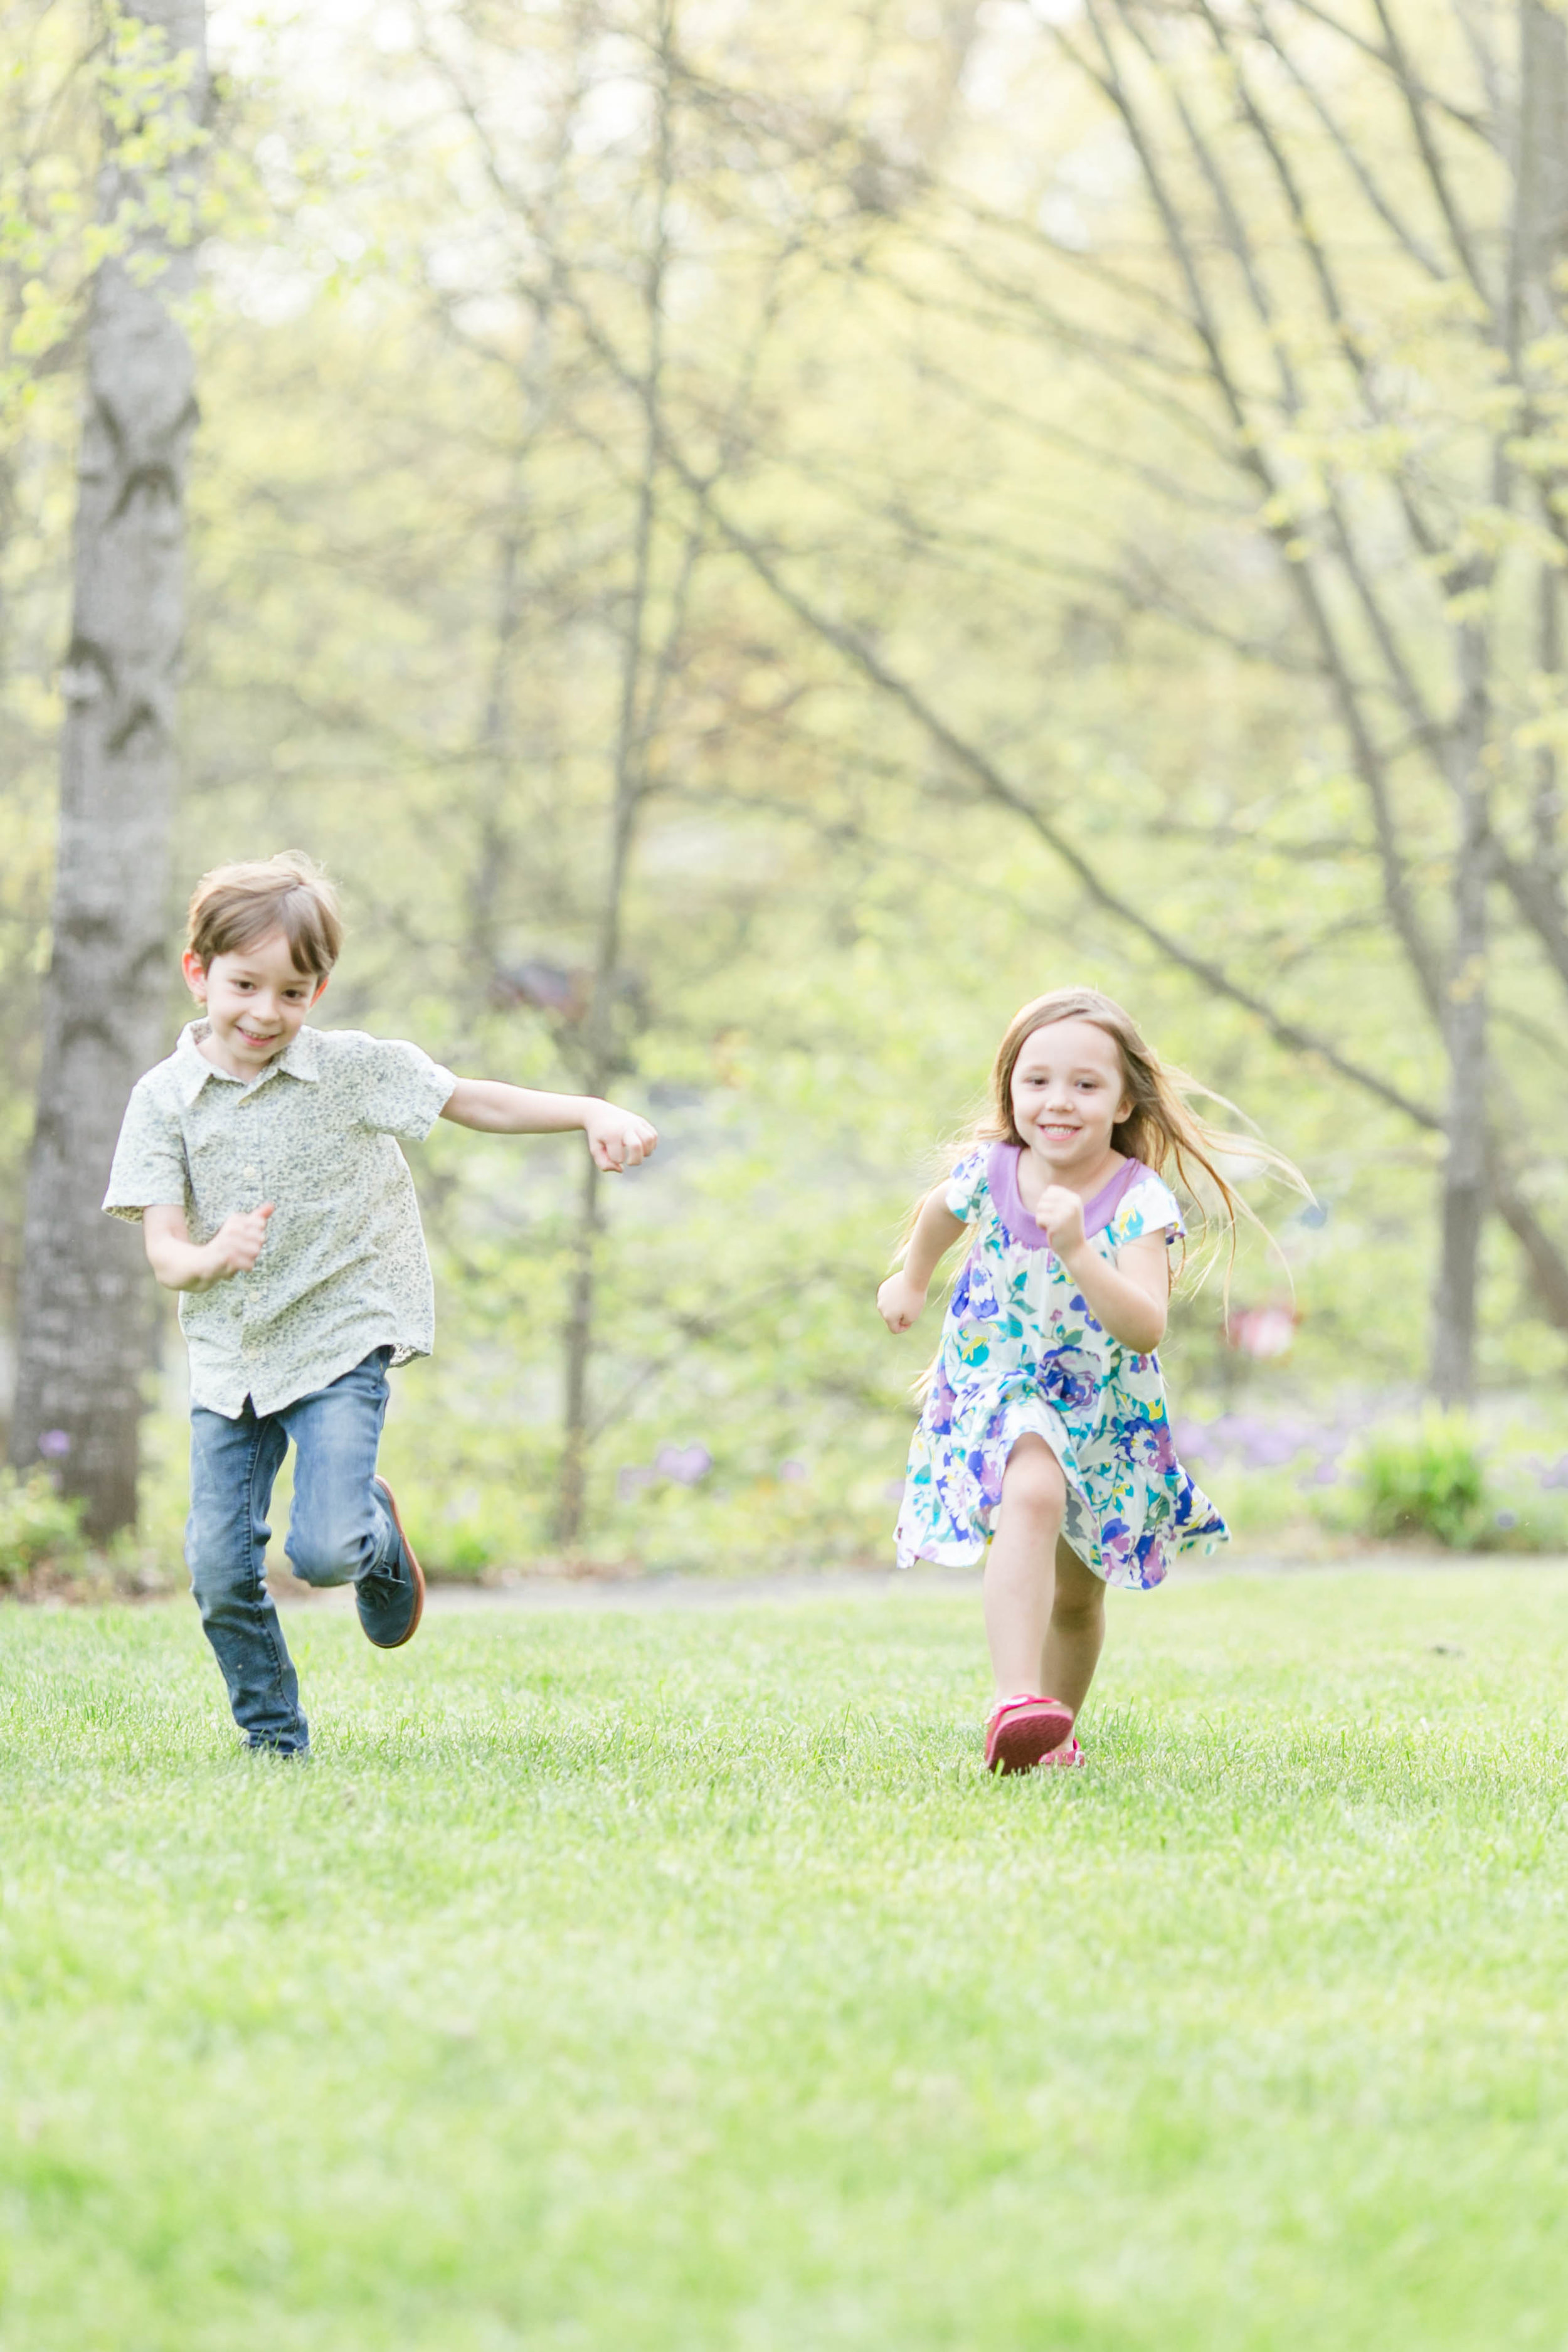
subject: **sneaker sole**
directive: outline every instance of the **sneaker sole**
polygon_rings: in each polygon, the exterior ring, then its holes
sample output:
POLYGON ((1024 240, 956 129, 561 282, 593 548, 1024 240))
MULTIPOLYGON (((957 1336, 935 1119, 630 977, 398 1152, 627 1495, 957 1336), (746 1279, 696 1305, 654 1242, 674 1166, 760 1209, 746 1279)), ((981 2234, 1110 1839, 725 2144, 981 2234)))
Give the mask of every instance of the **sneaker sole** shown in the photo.
POLYGON ((405 1631, 394 1642, 377 1642, 372 1634, 365 1635, 374 1645, 387 1651, 404 1645, 412 1639, 421 1622, 426 1596, 426 1584, 422 1570, 404 1529, 395 1496, 384 1479, 377 1475, 374 1482, 380 1492, 392 1517, 405 1558, 410 1570, 415 1590, 415 1604, 410 1621, 405 1631))

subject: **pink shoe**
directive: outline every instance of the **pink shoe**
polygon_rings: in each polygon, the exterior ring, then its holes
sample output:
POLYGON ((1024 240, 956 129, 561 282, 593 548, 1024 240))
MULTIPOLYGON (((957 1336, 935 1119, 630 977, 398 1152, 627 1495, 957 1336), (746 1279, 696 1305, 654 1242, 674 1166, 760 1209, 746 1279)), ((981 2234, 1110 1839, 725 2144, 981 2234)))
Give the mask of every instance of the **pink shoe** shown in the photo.
POLYGON ((1086 1767, 1087 1759, 1074 1735, 1041 1759, 1041 1768, 1060 1768, 1078 1769, 1086 1767))
POLYGON ((1030 1770, 1068 1741, 1073 1727, 1073 1711, 1058 1699, 1022 1694, 998 1703, 989 1721, 985 1748, 985 1767, 994 1772, 1014 1773, 1030 1770))

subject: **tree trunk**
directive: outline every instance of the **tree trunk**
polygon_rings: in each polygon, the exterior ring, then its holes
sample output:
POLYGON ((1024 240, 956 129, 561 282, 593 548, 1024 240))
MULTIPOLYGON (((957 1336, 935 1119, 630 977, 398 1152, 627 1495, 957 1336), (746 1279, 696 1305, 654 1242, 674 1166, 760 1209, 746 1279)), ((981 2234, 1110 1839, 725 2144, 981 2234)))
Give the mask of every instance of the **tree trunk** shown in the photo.
POLYGON ((1553 283, 1553 273, 1568 247, 1568 26, 1557 10, 1538 0, 1521 0, 1519 21, 1520 61, 1520 109, 1515 164, 1514 281, 1522 312, 1523 339, 1549 332, 1559 320, 1562 306, 1553 283))
MULTIPOLYGON (((645 715, 641 708, 658 480, 663 459, 661 415, 668 215, 672 170, 671 68, 674 37, 673 0, 665 0, 658 11, 658 101, 655 199, 643 289, 647 338, 646 369, 640 385, 643 438, 633 537, 632 577, 622 656, 621 693, 615 754, 609 852, 600 913, 591 1000, 585 1024, 585 1092, 596 1096, 611 1083, 619 1063, 616 1027, 622 927, 634 840, 646 784, 645 715)), ((584 1527, 590 1428, 589 1373, 595 1338, 598 1249, 603 1222, 602 1179, 591 1160, 584 1174, 573 1238, 573 1267, 563 1341, 563 1429, 555 1527, 558 1542, 570 1549, 581 1542, 584 1527)))
MULTIPOLYGON (((1564 306, 1558 272, 1568 251, 1568 22, 1538 0, 1521 0, 1520 21, 1520 107, 1516 163, 1515 226, 1510 273, 1510 335, 1516 353, 1532 340, 1561 333, 1564 306)), ((1534 866, 1549 890, 1554 893, 1562 887, 1561 809, 1557 751, 1549 739, 1537 748, 1532 817, 1534 866)), ((1537 586, 1537 660, 1542 675, 1555 681, 1561 696, 1563 660, 1559 578, 1554 566, 1542 563, 1537 586)))
MULTIPOLYGON (((1479 761, 1485 725, 1462 714, 1455 738, 1461 772, 1456 775, 1460 814, 1453 897, 1454 933, 1444 1013, 1449 1080, 1441 1222, 1441 1250, 1431 1363, 1431 1387, 1445 1407, 1469 1402, 1474 1392, 1476 1304, 1480 1233, 1486 1209, 1487 950, 1489 830, 1487 786, 1479 761)), ((1568 238, 1568 165, 1562 148, 1568 120, 1568 50, 1563 21, 1533 0, 1521 0, 1519 18, 1520 88, 1514 163, 1514 202, 1505 329, 1511 365, 1518 375, 1524 345, 1555 322, 1553 276, 1568 238)), ((1466 630, 1468 699, 1475 706, 1484 656, 1473 631, 1466 630)), ((1547 575, 1542 625, 1542 656, 1555 662, 1554 591, 1547 575)), ((1500 447, 1494 498, 1500 508, 1509 503, 1510 460, 1500 447)), ((1538 785, 1536 817, 1540 849, 1542 793, 1538 785)))
POLYGON ((1489 852, 1487 795, 1473 776, 1463 789, 1453 897, 1454 929, 1444 1017, 1448 1081, 1441 1199, 1439 1268, 1434 1308, 1430 1386, 1438 1402, 1448 1409, 1473 1401, 1479 1248, 1487 1205, 1487 986, 1489 852))
MULTIPOLYGON (((18 1381, 11 1448, 19 1467, 57 1460, 66 1491, 83 1498, 88 1532, 100 1539, 135 1519, 141 1391, 153 1324, 139 1235, 99 1208, 130 1087, 165 1045, 168 847, 175 777, 174 714, 184 613, 184 499, 187 452, 196 415, 191 349, 170 308, 195 282, 194 247, 172 247, 149 226, 98 272, 89 315, 85 411, 79 467, 71 641, 61 684, 66 702, 51 962, 44 993, 43 1053, 26 1209, 18 1381), (163 266, 143 283, 149 258, 163 266)), ((195 72, 183 101, 199 122, 205 107, 205 16, 201 0, 129 0, 129 13, 166 34, 172 53, 194 52, 195 72)), ((110 169, 101 194, 106 212, 138 192, 110 169)))
MULTIPOLYGON (((1491 862, 1489 783, 1484 765, 1487 649, 1477 627, 1460 629, 1464 704, 1453 732, 1449 771, 1460 809, 1453 891, 1454 929, 1443 1009, 1448 1075, 1439 1265, 1431 1361, 1432 1391, 1445 1407, 1469 1402, 1473 1395, 1477 1293, 1480 1236, 1487 1207, 1487 1014, 1488 894, 1491 862)), ((1521 0, 1519 11, 1519 97, 1512 159, 1514 184, 1504 327, 1510 372, 1519 379, 1529 342, 1558 326, 1555 276, 1568 245, 1568 33, 1561 16, 1534 0, 1521 0)), ((1538 856, 1550 862, 1556 784, 1548 756, 1547 772, 1538 775, 1534 814, 1538 856)), ((1557 668, 1555 584, 1549 571, 1542 579, 1540 644, 1543 667, 1557 668)), ((1514 474, 1506 442, 1499 441, 1492 497, 1500 510, 1510 503, 1514 474)))
POLYGON ((564 1376, 563 1447, 557 1496, 556 1536, 568 1550, 580 1543, 585 1524, 589 1412, 588 1378, 594 1341, 596 1262, 602 1219, 599 1171, 590 1157, 582 1170, 572 1244, 572 1265, 563 1340, 564 1376))

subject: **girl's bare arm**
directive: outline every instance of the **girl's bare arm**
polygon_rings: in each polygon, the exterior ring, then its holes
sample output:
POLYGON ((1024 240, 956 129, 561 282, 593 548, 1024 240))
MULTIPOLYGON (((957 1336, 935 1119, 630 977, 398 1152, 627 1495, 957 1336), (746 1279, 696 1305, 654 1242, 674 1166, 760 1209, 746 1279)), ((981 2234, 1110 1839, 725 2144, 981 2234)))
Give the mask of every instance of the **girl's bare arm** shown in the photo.
POLYGON ((910 1328, 923 1308, 931 1279, 942 1258, 966 1230, 964 1223, 945 1206, 945 1183, 931 1190, 921 1207, 902 1268, 886 1279, 878 1292, 878 1307, 889 1329, 899 1333, 910 1328))
POLYGON ((1166 1245, 1163 1235, 1145 1236, 1123 1245, 1113 1260, 1102 1256, 1081 1236, 1075 1247, 1059 1245, 1053 1233, 1053 1244, 1097 1320, 1110 1336, 1140 1354, 1152 1353, 1163 1339, 1167 1324, 1170 1275, 1166 1245))

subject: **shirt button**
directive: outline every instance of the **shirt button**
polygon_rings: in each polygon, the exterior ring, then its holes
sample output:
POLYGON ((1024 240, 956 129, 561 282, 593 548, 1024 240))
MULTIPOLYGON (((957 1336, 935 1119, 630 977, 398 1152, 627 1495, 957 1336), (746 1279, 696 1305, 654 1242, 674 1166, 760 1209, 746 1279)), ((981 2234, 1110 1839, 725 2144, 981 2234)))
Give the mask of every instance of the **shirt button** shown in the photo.
POLYGON ((247 1166, 243 1171, 245 1178, 248 1181, 255 1181, 258 1179, 260 1171, 255 1166, 247 1166))

